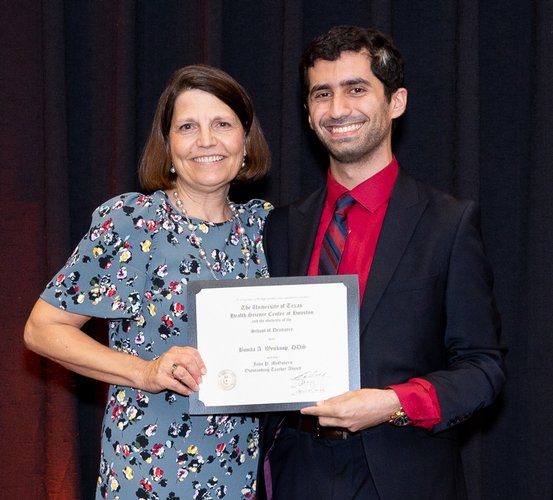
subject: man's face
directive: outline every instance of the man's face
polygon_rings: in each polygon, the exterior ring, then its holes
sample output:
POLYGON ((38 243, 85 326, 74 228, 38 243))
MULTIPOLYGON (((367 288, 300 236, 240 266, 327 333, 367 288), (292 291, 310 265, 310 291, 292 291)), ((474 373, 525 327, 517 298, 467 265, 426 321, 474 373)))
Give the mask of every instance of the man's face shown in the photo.
POLYGON ((312 68, 308 68, 309 90, 307 105, 310 125, 333 159, 340 163, 357 163, 377 159, 379 154, 391 147, 391 129, 392 119, 402 114, 405 106, 398 108, 395 93, 389 103, 385 96, 383 84, 375 77, 370 67, 370 57, 367 51, 356 52, 346 51, 336 61, 317 60, 312 68))

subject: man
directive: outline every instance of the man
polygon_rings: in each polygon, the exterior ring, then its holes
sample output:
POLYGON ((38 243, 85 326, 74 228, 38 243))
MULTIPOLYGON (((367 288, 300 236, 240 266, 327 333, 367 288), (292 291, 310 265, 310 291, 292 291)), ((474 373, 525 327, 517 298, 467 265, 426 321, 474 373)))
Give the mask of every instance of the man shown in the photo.
POLYGON ((264 239, 271 275, 358 274, 360 289, 360 343, 361 389, 348 392, 294 413, 266 416, 262 430, 262 467, 258 480, 258 498, 336 500, 370 499, 397 500, 466 499, 466 490, 455 426, 493 401, 504 384, 503 351, 498 339, 499 323, 491 292, 492 277, 481 244, 475 202, 461 201, 417 182, 400 169, 391 146, 392 122, 406 111, 407 91, 403 86, 403 61, 393 42, 379 32, 341 25, 315 39, 306 50, 302 62, 305 103, 311 128, 328 151, 330 162, 326 185, 300 202, 272 211, 267 221, 264 239), (327 241, 327 228, 336 238, 338 226, 348 226, 344 249, 334 253, 343 243, 327 241), (352 196, 346 214, 341 206, 344 192, 352 196), (332 218, 338 204, 342 220, 335 223, 332 218))

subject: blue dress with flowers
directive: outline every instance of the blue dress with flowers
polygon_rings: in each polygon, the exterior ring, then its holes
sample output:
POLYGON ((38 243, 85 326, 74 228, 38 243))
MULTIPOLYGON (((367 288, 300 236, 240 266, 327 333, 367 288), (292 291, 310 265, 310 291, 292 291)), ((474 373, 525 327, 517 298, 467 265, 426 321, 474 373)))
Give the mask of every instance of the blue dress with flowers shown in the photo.
MULTIPOLYGON (((188 345, 186 287, 188 280, 214 279, 199 255, 197 245, 182 216, 162 190, 151 194, 129 193, 114 197, 95 210, 90 228, 62 269, 46 287, 41 298, 69 312, 109 319, 109 343, 111 348, 146 359, 157 358, 172 345, 188 345)), ((102 451, 96 498, 125 499, 251 499, 255 497, 255 478, 258 450, 258 423, 253 416, 188 416, 188 398, 169 391, 154 394, 128 387, 110 385, 102 429, 102 451)), ((243 279, 245 270, 241 238, 234 220, 216 224, 192 219, 202 246, 208 253, 218 279, 243 279)), ((262 245, 261 233, 270 204, 259 199, 236 206, 252 252, 248 278, 263 278, 268 276, 262 245)))

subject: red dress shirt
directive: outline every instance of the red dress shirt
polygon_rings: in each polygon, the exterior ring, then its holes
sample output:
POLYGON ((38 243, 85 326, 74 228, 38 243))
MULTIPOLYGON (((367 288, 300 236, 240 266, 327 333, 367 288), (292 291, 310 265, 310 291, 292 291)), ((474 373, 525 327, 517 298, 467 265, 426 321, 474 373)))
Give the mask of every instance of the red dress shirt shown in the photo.
MULTIPOLYGON (((356 274, 359 278, 360 301, 362 301, 377 243, 389 202, 391 193, 399 170, 397 161, 394 156, 391 163, 382 170, 357 186, 349 192, 356 202, 347 214, 348 234, 337 274, 356 274)), ((402 384, 390 386, 396 393, 404 410, 415 425, 429 429, 441 421, 441 412, 435 389, 431 383, 423 379, 414 378, 402 384)), ((333 215, 337 199, 349 190, 333 179, 329 169, 327 179, 327 193, 316 237, 307 275, 318 275, 319 256, 324 235, 333 215)))

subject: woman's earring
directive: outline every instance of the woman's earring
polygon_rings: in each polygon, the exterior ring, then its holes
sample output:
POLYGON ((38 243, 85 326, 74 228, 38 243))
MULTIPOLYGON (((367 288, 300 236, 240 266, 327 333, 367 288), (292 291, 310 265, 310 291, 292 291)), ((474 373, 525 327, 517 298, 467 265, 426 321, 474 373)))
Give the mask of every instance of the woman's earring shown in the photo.
POLYGON ((241 169, 244 169, 246 166, 246 156, 244 153, 243 161, 241 165, 241 169))
POLYGON ((171 174, 175 174, 176 172, 175 168, 173 164, 171 164, 170 171, 171 174))

